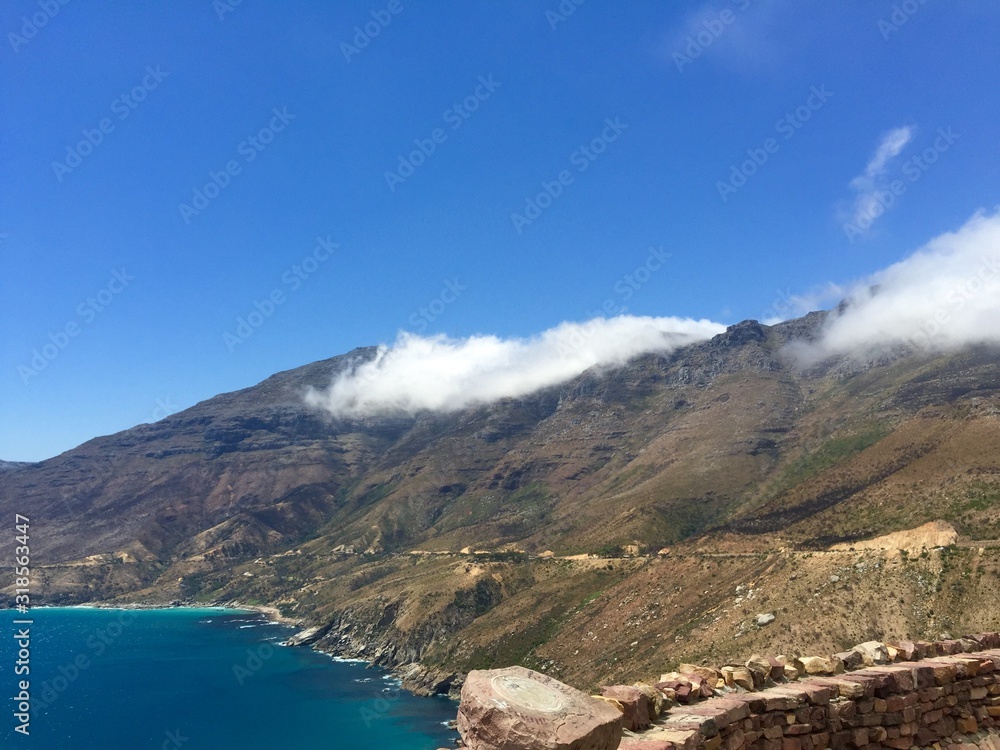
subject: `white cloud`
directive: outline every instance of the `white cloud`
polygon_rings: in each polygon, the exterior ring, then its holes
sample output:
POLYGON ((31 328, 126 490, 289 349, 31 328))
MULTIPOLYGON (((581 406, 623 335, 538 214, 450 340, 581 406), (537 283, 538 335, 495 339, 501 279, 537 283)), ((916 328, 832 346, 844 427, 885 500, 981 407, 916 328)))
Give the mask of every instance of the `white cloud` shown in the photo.
MULTIPOLYGON (((909 125, 891 130, 883 136, 883 139, 872 158, 867 165, 861 177, 855 178, 855 182, 861 181, 860 186, 864 186, 864 180, 871 180, 882 176, 888 161, 897 156, 912 139, 913 130, 909 125)), ((859 187, 853 183, 852 186, 859 187)))
POLYGON ((809 19, 803 19, 800 5, 791 0, 711 0, 683 15, 677 26, 665 35, 662 52, 682 72, 695 61, 703 57, 711 58, 741 74, 774 67, 791 52, 789 48, 794 38, 784 31, 791 26, 800 32, 816 21, 816 9, 809 9, 809 19))
POLYGON ((485 334, 457 340, 443 335, 424 337, 402 332, 392 347, 381 346, 375 359, 358 365, 335 378, 330 387, 322 391, 310 389, 305 400, 312 406, 324 408, 337 417, 353 418, 382 413, 413 413, 423 410, 452 411, 505 398, 524 396, 545 387, 563 383, 591 368, 621 365, 641 354, 653 352, 667 353, 683 345, 705 340, 725 330, 725 326, 711 321, 661 317, 619 316, 611 319, 599 318, 583 323, 566 322, 529 339, 503 339, 485 334))
POLYGON ((879 195, 885 191, 887 183, 885 176, 886 169, 890 161, 900 154, 913 137, 915 129, 909 126, 903 126, 892 130, 883 135, 882 140, 861 174, 851 180, 850 186, 856 194, 850 214, 849 222, 862 232, 869 228, 875 219, 884 212, 885 208, 880 201, 879 195))
POLYGON ((1000 344, 1000 212, 978 212, 956 231, 938 236, 908 257, 853 286, 845 310, 829 318, 818 345, 798 348, 809 361, 828 355, 850 353, 864 355, 903 345, 926 351, 943 352, 974 344, 1000 344))

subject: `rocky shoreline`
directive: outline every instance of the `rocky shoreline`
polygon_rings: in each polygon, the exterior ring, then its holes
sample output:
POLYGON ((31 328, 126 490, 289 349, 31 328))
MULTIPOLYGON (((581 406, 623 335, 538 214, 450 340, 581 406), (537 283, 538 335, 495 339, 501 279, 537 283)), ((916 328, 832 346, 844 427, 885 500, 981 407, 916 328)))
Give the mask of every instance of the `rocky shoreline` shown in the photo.
POLYGON ((293 618, 282 615, 278 608, 270 605, 245 604, 235 600, 198 604, 188 601, 173 600, 168 602, 118 602, 106 601, 67 606, 109 609, 134 610, 220 608, 257 612, 265 615, 274 622, 299 629, 282 644, 291 647, 307 647, 335 658, 361 661, 384 669, 400 680, 402 689, 421 697, 445 695, 457 701, 464 679, 464 674, 424 666, 417 661, 401 662, 394 659, 401 651, 394 644, 379 642, 372 648, 367 641, 358 642, 350 635, 356 626, 341 620, 326 623, 312 624, 308 618, 293 618))

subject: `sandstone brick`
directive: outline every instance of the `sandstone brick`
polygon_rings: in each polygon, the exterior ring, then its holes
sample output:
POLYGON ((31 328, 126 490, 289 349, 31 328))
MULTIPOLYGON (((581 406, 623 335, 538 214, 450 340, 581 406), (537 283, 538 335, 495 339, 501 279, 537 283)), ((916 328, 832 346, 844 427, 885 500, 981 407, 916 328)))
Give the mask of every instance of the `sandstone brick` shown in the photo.
POLYGON ((802 694, 804 693, 808 702, 813 705, 819 706, 828 704, 835 694, 834 688, 824 684, 809 680, 801 683, 797 686, 802 694))
POLYGON ((908 750, 912 745, 912 739, 909 737, 903 737, 899 738, 888 738, 880 743, 886 747, 893 748, 896 750, 908 750))
POLYGON ((926 712, 922 715, 921 720, 923 724, 930 725, 940 721, 943 716, 943 711, 939 709, 926 712))
POLYGON ((856 669, 862 666, 864 662, 862 654, 860 652, 852 650, 853 651, 842 652, 835 654, 834 657, 842 662, 846 670, 851 670, 856 669))
POLYGON ((908 692, 914 690, 915 684, 913 672, 911 667, 903 665, 892 665, 880 668, 876 672, 888 676, 889 688, 895 692, 900 693, 908 692))
POLYGON ((971 656, 959 656, 955 658, 956 662, 964 666, 965 672, 970 677, 974 677, 978 675, 980 670, 980 661, 978 658, 971 656))
POLYGON ((863 686, 865 696, 870 697, 874 697, 876 688, 885 686, 886 682, 885 678, 879 679, 878 676, 869 674, 863 671, 847 673, 837 678, 847 682, 853 682, 863 686))
POLYGON ((864 696, 865 692, 864 684, 845 680, 839 677, 818 677, 809 679, 811 683, 827 686, 836 691, 839 696, 845 698, 859 698, 864 696))
POLYGON ((796 708, 800 706, 805 702, 806 698, 805 693, 790 692, 784 689, 785 685, 780 688, 772 688, 765 693, 765 709, 768 711, 782 711, 796 708))
POLYGON ((640 731, 649 727, 651 722, 647 698, 638 688, 631 686, 616 685, 612 686, 602 686, 600 696, 612 699, 621 704, 624 710, 622 719, 624 728, 634 731, 640 731))
POLYGON ((831 733, 829 746, 834 750, 842 750, 852 743, 852 732, 847 730, 831 733))
POLYGON ((978 723, 974 717, 965 717, 964 718, 960 718, 956 721, 957 729, 960 732, 964 734, 971 734, 978 731, 978 723))
POLYGON ((745 737, 742 731, 738 729, 736 729, 724 739, 724 745, 727 750, 739 750, 745 746, 745 737))
POLYGON ((857 713, 857 704, 852 701, 842 701, 840 702, 831 704, 831 710, 837 718, 845 719, 855 716, 857 713))
POLYGON ((671 712, 659 722, 659 726, 668 731, 677 732, 695 732, 704 738, 711 737, 718 734, 718 727, 714 719, 710 717, 671 712))
POLYGON ((937 687, 933 668, 922 662, 917 666, 913 667, 911 671, 914 677, 915 683, 917 688, 928 689, 937 687))

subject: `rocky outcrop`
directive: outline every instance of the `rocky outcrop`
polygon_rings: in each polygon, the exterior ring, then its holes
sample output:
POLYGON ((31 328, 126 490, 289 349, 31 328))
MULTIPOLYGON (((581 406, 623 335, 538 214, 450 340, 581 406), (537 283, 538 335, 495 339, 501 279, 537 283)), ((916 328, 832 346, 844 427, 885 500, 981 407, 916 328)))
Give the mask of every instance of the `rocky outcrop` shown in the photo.
POLYGON ((945 547, 958 543, 959 535, 955 528, 950 523, 940 520, 936 520, 913 529, 891 533, 868 540, 840 544, 832 546, 832 550, 904 550, 916 552, 937 547, 945 547))
POLYGON ((412 664, 407 667, 396 671, 400 674, 402 688, 416 695, 424 696, 445 695, 456 697, 463 684, 463 677, 455 672, 428 667, 418 664, 412 664))
POLYGON ((622 733, 621 712, 609 702, 597 700, 546 675, 520 667, 511 667, 507 669, 470 672, 465 682, 458 717, 458 729, 469 750, 615 750, 619 745, 622 733))
POLYGON ((321 626, 313 626, 300 631, 292 635, 285 641, 283 645, 291 647, 310 645, 320 639, 328 628, 321 626))
POLYGON ((650 725, 650 714, 648 697, 638 688, 633 686, 603 686, 601 690, 601 697, 616 701, 623 708, 622 719, 623 727, 631 731, 641 731, 647 729, 650 725))

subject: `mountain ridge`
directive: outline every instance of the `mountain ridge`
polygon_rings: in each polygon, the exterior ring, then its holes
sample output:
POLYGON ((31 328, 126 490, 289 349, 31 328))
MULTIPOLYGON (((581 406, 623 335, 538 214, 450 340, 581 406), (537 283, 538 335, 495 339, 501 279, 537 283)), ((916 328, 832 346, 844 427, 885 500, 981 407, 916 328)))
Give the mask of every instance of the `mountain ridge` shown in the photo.
MULTIPOLYGON (((339 373, 377 351, 370 347, 272 375, 257 385, 213 397, 155 423, 94 439, 54 458, 0 474, 0 509, 39 517, 45 530, 32 540, 45 600, 56 604, 95 601, 236 601, 271 605, 327 628, 323 646, 397 667, 419 661, 448 672, 511 659, 533 659, 553 648, 565 672, 585 681, 614 668, 599 658, 589 667, 560 646, 577 618, 625 586, 663 587, 648 576, 652 567, 715 586, 698 550, 720 554, 726 580, 778 576, 790 563, 776 551, 787 548, 803 568, 811 551, 944 518, 966 539, 1000 539, 1000 355, 985 346, 937 356, 898 350, 865 359, 834 357, 802 367, 786 355, 788 342, 817 339, 829 314, 821 312, 772 326, 744 320, 711 339, 664 354, 643 354, 622 367, 597 369, 529 395, 447 413, 424 412, 339 420, 304 403, 305 387, 324 388, 339 373), (515 645, 503 633, 501 621, 514 622, 515 645), (671 546, 674 558, 642 557, 671 546)), ((702 617, 702 601, 675 602, 684 617, 673 626, 685 631, 702 617)), ((932 627, 927 616, 907 615, 908 628, 932 627)), ((845 626, 845 638, 868 637, 845 626)), ((987 603, 974 617, 993 617, 987 603)))

